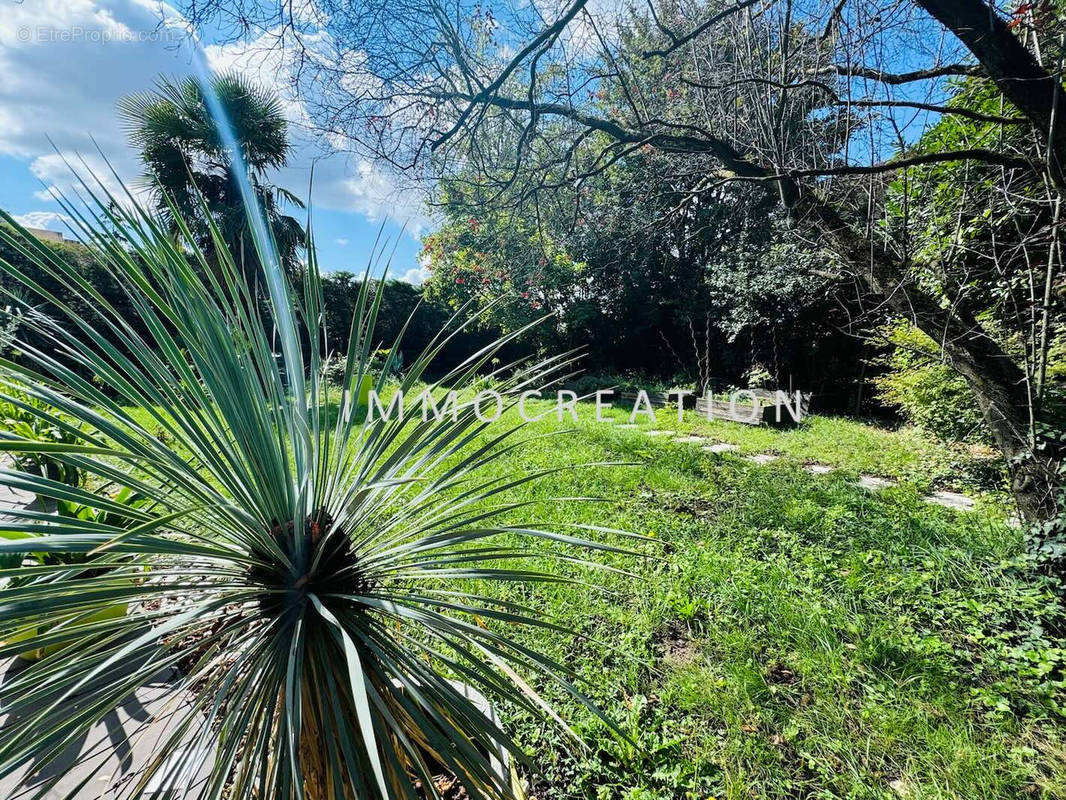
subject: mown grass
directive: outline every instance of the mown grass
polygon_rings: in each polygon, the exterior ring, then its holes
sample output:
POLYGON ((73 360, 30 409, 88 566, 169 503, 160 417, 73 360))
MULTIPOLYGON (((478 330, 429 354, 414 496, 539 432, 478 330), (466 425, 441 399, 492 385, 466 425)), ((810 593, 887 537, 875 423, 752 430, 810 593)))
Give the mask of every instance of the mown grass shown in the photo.
MULTIPOLYGON (((642 546, 648 557, 600 559, 635 573, 633 578, 567 567, 570 576, 604 584, 602 593, 577 584, 516 587, 510 596, 544 609, 571 635, 529 632, 528 641, 577 671, 589 692, 632 738, 633 745, 618 741, 559 691, 542 687, 575 718, 585 750, 541 724, 513 714, 510 723, 544 775, 531 786, 537 798, 899 798, 1009 798, 1066 796, 1066 748, 1061 737, 1063 651, 1051 634, 1062 625, 1062 612, 1048 586, 1024 567, 1021 534, 1006 526, 1002 499, 992 495, 974 512, 960 513, 929 505, 920 496, 929 486, 961 472, 958 456, 912 432, 893 433, 846 420, 814 418, 790 432, 660 416, 657 427, 689 431, 738 444, 742 452, 782 452, 782 459, 765 466, 593 422, 593 408, 580 405, 581 421, 571 434, 540 439, 494 467, 502 475, 523 468, 598 461, 627 461, 631 466, 580 469, 516 493, 524 500, 554 495, 602 497, 601 503, 546 503, 539 507, 536 522, 612 526, 655 537, 659 546, 642 546), (901 485, 872 494, 851 484, 860 472, 898 477, 901 485), (840 471, 818 477, 801 469, 808 460, 826 462, 840 471)), ((566 426, 551 416, 530 426, 529 433, 548 433, 566 426)))
POLYGON ((579 404, 580 421, 558 420, 547 402, 529 406, 547 415, 520 434, 531 440, 491 466, 498 477, 569 464, 625 461, 624 465, 579 468, 512 491, 506 499, 535 501, 509 521, 555 526, 590 525, 628 530, 654 539, 634 545, 643 556, 597 555, 596 560, 627 575, 544 558, 538 565, 575 583, 536 583, 484 589, 544 610, 564 631, 524 630, 516 636, 574 670, 584 689, 630 737, 622 741, 555 685, 534 681, 573 725, 577 742, 550 725, 508 708, 500 710, 537 769, 522 769, 537 800, 608 798, 1049 798, 1066 796, 1066 746, 1062 734, 1065 651, 1058 645, 1064 614, 1050 587, 1025 567, 1021 533, 1006 526, 1006 499, 990 489, 974 512, 960 513, 927 504, 921 497, 931 486, 960 485, 989 470, 913 431, 891 432, 848 420, 813 417, 791 432, 661 413, 656 426, 736 443, 740 454, 717 454, 617 427, 629 410, 607 412, 617 425, 595 422, 592 404, 579 404), (895 477, 901 484, 872 494, 852 484, 860 472, 895 477), (763 467, 744 460, 744 452, 781 453, 781 459, 763 467), (828 475, 811 475, 802 464, 818 461, 839 468, 828 475), (553 501, 559 497, 598 497, 598 502, 553 501))

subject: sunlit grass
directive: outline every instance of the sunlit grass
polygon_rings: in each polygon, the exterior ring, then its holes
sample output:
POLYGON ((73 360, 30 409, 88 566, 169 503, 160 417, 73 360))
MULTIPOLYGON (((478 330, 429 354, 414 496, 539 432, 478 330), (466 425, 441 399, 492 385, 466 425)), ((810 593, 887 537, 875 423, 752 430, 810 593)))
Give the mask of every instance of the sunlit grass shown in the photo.
MULTIPOLYGON (((522 452, 524 466, 617 459, 634 465, 566 473, 551 487, 553 495, 600 495, 602 504, 545 504, 537 520, 607 525, 655 536, 664 546, 643 561, 612 559, 638 576, 607 579, 611 594, 561 586, 524 587, 521 599, 549 610, 575 636, 553 654, 578 666, 598 700, 618 718, 640 746, 630 750, 608 739, 591 719, 585 729, 593 748, 583 755, 524 716, 511 721, 522 741, 542 756, 549 778, 536 786, 537 797, 730 797, 1052 797, 1066 789, 1066 759, 1060 737, 1063 651, 1041 633, 1061 624, 1061 610, 1047 586, 1025 572, 1021 534, 1004 525, 1004 509, 993 495, 973 513, 960 513, 926 504, 919 489, 959 468, 956 455, 937 457, 943 448, 914 431, 891 432, 854 421, 814 417, 792 432, 687 418, 680 427, 661 415, 657 424, 740 444, 742 453, 770 450, 784 457, 766 466, 594 422, 592 405, 581 404, 573 435, 545 439, 522 452), (866 472, 901 478, 901 485, 875 494, 852 485, 855 474, 866 472), (840 467, 828 475, 811 475, 801 468, 809 460, 840 467)), ((530 429, 537 433, 572 426, 551 414, 530 429)), ((522 496, 533 500, 547 489, 531 489, 522 496)), ((552 403, 530 405, 534 411, 550 411, 552 403)))
MULTIPOLYGON (((536 503, 510 520, 548 525, 581 524, 625 529, 655 537, 645 560, 607 554, 600 561, 636 576, 597 572, 603 594, 564 585, 516 586, 507 597, 547 610, 573 637, 526 631, 523 640, 577 668, 593 697, 617 719, 639 746, 623 746, 577 706, 568 709, 591 748, 583 753, 535 719, 509 709, 508 723, 547 774, 533 786, 538 798, 871 797, 989 798, 1054 797, 1066 790, 1066 750, 1060 736, 1063 652, 1047 633, 1062 623, 1060 608, 1048 587, 1025 571, 1021 534, 1005 525, 1005 499, 992 491, 973 513, 959 513, 923 502, 926 487, 974 469, 961 451, 950 451, 913 430, 891 431, 851 420, 814 416, 795 429, 782 431, 700 419, 690 412, 679 425, 674 411, 659 414, 656 426, 738 444, 738 454, 715 455, 689 444, 648 437, 640 429, 621 429, 629 409, 606 411, 613 423, 596 422, 592 404, 578 404, 578 421, 557 418, 554 402, 533 402, 529 411, 544 415, 524 435, 540 438, 493 466, 498 475, 568 463, 619 461, 628 466, 574 470, 510 493, 508 499, 538 501, 553 496, 596 496, 600 503, 536 503), (852 484, 860 472, 898 478, 901 485, 873 494, 852 484), (761 467, 742 458, 757 451, 782 454, 774 463, 761 467), (816 461, 838 468, 827 475, 811 475, 802 465, 816 461)), ((586 567, 544 559, 548 569, 587 578, 586 567)))

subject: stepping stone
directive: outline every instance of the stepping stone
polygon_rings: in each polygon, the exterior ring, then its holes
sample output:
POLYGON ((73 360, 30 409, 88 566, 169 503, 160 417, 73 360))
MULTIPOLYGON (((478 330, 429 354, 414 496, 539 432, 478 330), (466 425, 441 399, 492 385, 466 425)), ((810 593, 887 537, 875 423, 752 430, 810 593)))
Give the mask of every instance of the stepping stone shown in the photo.
POLYGON ((736 445, 725 443, 718 443, 709 445, 702 448, 703 450, 714 453, 721 453, 735 451, 739 449, 736 445))
POLYGON ((675 442, 682 443, 697 443, 706 441, 704 437, 697 436, 693 435, 685 435, 687 436, 682 436, 675 439, 675 442))
POLYGON ((856 485, 860 487, 871 491, 875 491, 896 485, 897 481, 893 479, 863 474, 860 478, 856 485))
POLYGON ((617 429, 635 429, 639 428, 639 425, 635 423, 626 423, 617 425, 617 429))
POLYGON ((655 437, 664 436, 673 436, 675 432, 663 430, 647 430, 644 431, 646 435, 655 437))
POLYGON ((824 464, 815 463, 804 464, 804 469, 813 474, 820 475, 827 474, 833 471, 833 467, 824 464))
POLYGON ((766 465, 778 459, 777 455, 766 453, 758 454, 747 456, 747 460, 760 465, 766 465))
POLYGON ((937 491, 923 498, 926 502, 962 511, 966 511, 973 510, 976 505, 974 500, 962 494, 948 491, 937 491))

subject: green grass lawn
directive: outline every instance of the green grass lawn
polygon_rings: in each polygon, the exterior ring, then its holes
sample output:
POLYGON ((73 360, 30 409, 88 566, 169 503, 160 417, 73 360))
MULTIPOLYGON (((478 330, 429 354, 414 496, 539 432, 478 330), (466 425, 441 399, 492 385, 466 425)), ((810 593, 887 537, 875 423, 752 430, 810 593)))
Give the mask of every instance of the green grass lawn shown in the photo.
MULTIPOLYGON (((546 503, 515 519, 611 526, 653 536, 662 544, 644 547, 649 557, 602 559, 634 574, 597 573, 552 562, 547 568, 603 584, 603 592, 578 585, 538 585, 514 590, 513 597, 545 609, 571 634, 529 633, 529 640, 578 672, 587 690, 633 739, 633 745, 620 742, 560 692, 542 686, 570 715, 587 748, 577 747, 558 732, 513 714, 509 722, 546 776, 532 783, 536 798, 993 798, 1066 797, 1066 748, 1061 733, 1063 651, 1049 637, 1062 624, 1062 612, 1048 588, 1024 569, 1021 534, 1007 526, 1004 498, 990 491, 974 512, 961 513, 929 505, 920 496, 933 485, 962 484, 975 468, 963 456, 910 431, 892 432, 845 420, 814 417, 792 432, 757 429, 737 424, 661 415, 656 427, 692 432, 739 444, 742 452, 773 451, 783 456, 768 466, 591 422, 593 407, 581 404, 582 421, 571 434, 541 438, 496 466, 500 474, 531 467, 599 461, 631 461, 632 466, 581 469, 516 494, 534 500, 551 494, 602 497, 600 503, 546 503), (900 485, 873 494, 851 484, 861 471, 900 478, 900 485), (809 460, 832 464, 840 471, 814 476, 801 468, 809 460)), ((531 425, 530 433, 546 433, 569 426, 552 418, 531 425)))
MULTIPOLYGON (((813 417, 792 431, 778 431, 661 412, 656 426, 736 443, 741 451, 722 455, 594 421, 592 404, 581 404, 579 424, 549 416, 522 432, 532 440, 492 465, 499 477, 550 466, 610 461, 626 465, 577 469, 510 492, 508 499, 536 501, 510 522, 595 525, 633 531, 657 540, 636 545, 646 556, 603 555, 596 559, 627 574, 544 558, 538 566, 584 583, 524 585, 490 591, 545 610, 565 632, 528 630, 518 636, 577 672, 582 687, 620 726, 632 741, 622 741, 557 687, 533 681, 563 712, 584 744, 578 745, 555 728, 505 707, 502 715, 541 772, 530 785, 537 800, 557 798, 967 798, 1066 797, 1066 743, 1062 734, 1064 653, 1052 635, 1062 629, 1063 613, 1048 586, 1025 569, 1022 534, 1006 525, 1008 509, 994 464, 967 451, 928 441, 915 431, 892 432, 848 420, 813 417), (976 511, 961 513, 925 503, 923 493, 944 486, 982 491, 976 511), (852 485, 861 472, 897 478, 899 485, 873 493, 852 485), (780 459, 762 467, 742 458, 751 452, 778 452, 780 459), (802 466, 817 461, 838 469, 814 476, 802 466), (599 498, 598 502, 541 502, 552 496, 599 498)), ((611 417, 623 423, 629 410, 613 410, 611 417)))

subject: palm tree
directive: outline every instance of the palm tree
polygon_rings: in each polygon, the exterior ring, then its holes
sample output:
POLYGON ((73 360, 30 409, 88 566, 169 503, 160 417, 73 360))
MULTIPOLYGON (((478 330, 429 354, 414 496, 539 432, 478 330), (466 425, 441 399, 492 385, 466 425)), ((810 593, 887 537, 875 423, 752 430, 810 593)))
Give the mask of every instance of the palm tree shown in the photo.
MULTIPOLYGON (((206 217, 211 218, 246 279, 255 286, 261 272, 239 189, 232 177, 229 154, 222 141, 200 84, 192 77, 177 79, 161 77, 152 91, 128 95, 119 102, 119 111, 126 122, 131 143, 140 151, 154 193, 157 209, 170 221, 172 230, 177 233, 176 216, 188 225, 199 247, 213 264, 218 261, 206 217)), ((249 84, 236 73, 223 73, 213 77, 212 88, 233 129, 260 207, 265 212, 276 240, 276 250, 286 271, 293 275, 298 271, 297 250, 306 244, 300 221, 281 212, 284 203, 303 208, 302 202, 291 193, 266 181, 268 171, 285 165, 290 148, 286 121, 278 98, 272 92, 249 84)))

